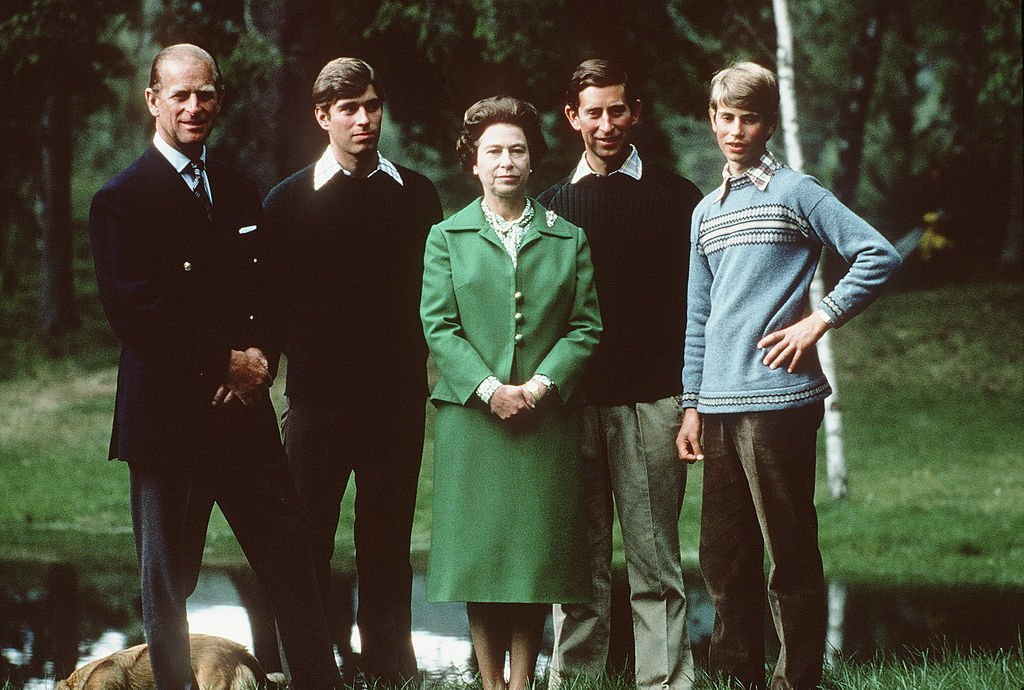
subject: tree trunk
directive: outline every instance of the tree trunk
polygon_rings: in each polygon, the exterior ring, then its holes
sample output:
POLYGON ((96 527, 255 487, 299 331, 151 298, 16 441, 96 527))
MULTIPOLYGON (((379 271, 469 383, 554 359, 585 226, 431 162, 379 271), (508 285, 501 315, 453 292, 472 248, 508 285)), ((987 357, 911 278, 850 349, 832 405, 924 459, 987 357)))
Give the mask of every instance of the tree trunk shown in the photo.
MULTIPOLYGON (((803 164, 802 150, 798 134, 793 64, 793 43, 787 0, 772 0, 777 32, 777 56, 780 96, 780 118, 782 122, 787 162, 795 169, 800 170, 803 164)), ((831 383, 833 391, 830 397, 826 399, 824 423, 826 435, 826 453, 830 493, 834 501, 848 497, 848 486, 842 432, 842 420, 838 389, 831 344, 831 332, 827 330, 816 346, 823 371, 831 383)), ((823 267, 820 263, 811 286, 810 299, 813 307, 819 303, 824 294, 823 267)))
MULTIPOLYGON (((886 94, 884 110, 891 128, 891 141, 899 143, 887 152, 888 166, 871 166, 876 172, 868 173, 874 186, 879 189, 893 189, 900 185, 911 190, 918 190, 914 167, 916 158, 915 145, 918 139, 914 132, 915 108, 922 98, 917 86, 918 66, 916 56, 918 48, 914 28, 914 21, 908 0, 893 0, 889 6, 892 40, 885 62, 893 67, 884 84, 886 94)), ((881 216, 894 236, 900 235, 919 225, 923 212, 935 210, 920 192, 887 194, 880 207, 881 216)), ((854 196, 845 201, 851 204, 854 196)))
POLYGON ((1008 214, 1006 233, 1000 259, 1001 266, 1004 270, 1020 272, 1022 265, 1022 251, 1024 243, 1024 180, 1022 154, 1024 147, 1024 137, 1019 115, 1016 124, 1010 128, 1011 136, 1009 149, 1012 153, 1010 157, 1011 167, 1009 178, 1010 182, 1008 214))
POLYGON ((872 0, 865 3, 865 15, 863 29, 853 43, 855 47, 850 72, 852 88, 838 122, 839 160, 834 180, 833 191, 840 200, 847 204, 853 204, 860 178, 860 172, 866 128, 879 60, 881 56, 884 31, 888 14, 883 0, 872 0))
POLYGON ((72 120, 67 101, 63 96, 53 94, 46 97, 41 118, 40 174, 37 207, 41 232, 41 255, 39 297, 42 333, 47 347, 58 352, 61 347, 60 339, 79 325, 74 305, 74 291, 72 265, 72 235, 70 205, 70 188, 72 141, 72 120))

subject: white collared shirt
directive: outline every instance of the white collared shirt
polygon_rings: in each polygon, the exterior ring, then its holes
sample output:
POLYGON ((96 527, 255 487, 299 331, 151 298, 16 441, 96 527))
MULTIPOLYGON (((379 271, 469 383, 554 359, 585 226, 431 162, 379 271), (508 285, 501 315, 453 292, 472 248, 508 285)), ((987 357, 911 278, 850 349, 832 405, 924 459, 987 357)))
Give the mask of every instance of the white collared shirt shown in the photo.
MULTIPOLYGON (((631 144, 630 147, 631 151, 621 166, 610 174, 622 173, 638 181, 642 178, 642 162, 635 146, 631 144)), ((584 152, 570 182, 574 184, 588 175, 599 175, 590 166, 584 152)))
MULTIPOLYGON (((153 143, 157 149, 179 173, 191 191, 194 177, 191 167, 191 159, 165 142, 159 133, 155 133, 153 143)), ((213 199, 208 172, 204 172, 203 179, 207 194, 212 203, 213 199)), ((206 149, 204 144, 200 158, 203 162, 205 171, 206 159, 206 149)))
MULTIPOLYGON (((313 185, 315 191, 322 187, 339 172, 351 177, 351 172, 343 168, 333 155, 331 148, 329 145, 316 164, 314 170, 314 180, 313 185)), ((366 177, 371 176, 379 172, 384 172, 404 187, 404 182, 395 165, 378 153, 378 160, 376 168, 366 177)))

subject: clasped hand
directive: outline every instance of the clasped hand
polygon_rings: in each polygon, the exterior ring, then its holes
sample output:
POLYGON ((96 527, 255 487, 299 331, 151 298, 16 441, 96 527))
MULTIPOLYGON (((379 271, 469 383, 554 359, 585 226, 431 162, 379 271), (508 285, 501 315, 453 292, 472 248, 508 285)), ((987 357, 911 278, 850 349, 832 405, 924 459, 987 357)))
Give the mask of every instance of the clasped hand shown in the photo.
POLYGON ((535 409, 537 400, 531 392, 523 385, 501 385, 492 395, 489 402, 490 410, 502 420, 506 420, 524 412, 535 409))
POLYGON ((260 388, 271 385, 273 380, 269 370, 269 364, 267 358, 259 348, 251 347, 243 351, 231 350, 226 382, 220 385, 214 396, 212 403, 215 406, 230 403, 237 399, 244 405, 248 405, 256 400, 260 388))

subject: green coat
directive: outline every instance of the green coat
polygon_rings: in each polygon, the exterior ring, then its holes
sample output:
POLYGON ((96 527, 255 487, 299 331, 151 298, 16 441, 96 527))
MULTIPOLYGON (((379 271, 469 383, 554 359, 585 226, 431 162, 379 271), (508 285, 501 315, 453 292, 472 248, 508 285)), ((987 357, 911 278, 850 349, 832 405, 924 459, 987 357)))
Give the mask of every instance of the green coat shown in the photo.
POLYGON ((579 603, 590 600, 590 578, 585 524, 583 520, 578 425, 578 385, 585 364, 597 343, 601 327, 589 249, 583 231, 535 204, 535 219, 523 238, 516 268, 482 213, 479 199, 432 229, 427 240, 421 312, 427 342, 441 375, 431 397, 438 410, 436 419, 432 534, 428 572, 428 600, 438 601, 579 603), (557 387, 536 409, 502 422, 474 395, 479 384, 491 374, 504 383, 523 383, 536 373, 547 375, 557 387))
POLYGON ((466 405, 486 376, 493 375, 503 383, 521 384, 537 373, 551 378, 563 403, 579 403, 578 385, 585 364, 598 342, 601 325, 589 248, 584 231, 534 202, 536 215, 519 248, 517 269, 484 217, 479 199, 431 229, 426 245, 421 314, 427 343, 441 376, 430 399, 466 405))

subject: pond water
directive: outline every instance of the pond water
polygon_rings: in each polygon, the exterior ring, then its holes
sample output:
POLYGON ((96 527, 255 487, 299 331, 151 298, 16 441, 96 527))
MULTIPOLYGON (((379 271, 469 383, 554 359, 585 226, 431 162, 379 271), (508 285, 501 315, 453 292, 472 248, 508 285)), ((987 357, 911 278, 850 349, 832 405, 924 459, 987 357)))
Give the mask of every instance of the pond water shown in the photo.
MULTIPOLYGON (((0 682, 9 677, 15 688, 48 689, 75 667, 119 649, 144 641, 135 571, 78 572, 73 566, 0 563, 0 682)), ((866 660, 879 652, 902 656, 910 649, 930 649, 937 655, 951 647, 982 649, 1017 649, 1024 624, 1024 590, 981 588, 937 589, 882 588, 833 582, 829 584, 829 654, 866 660)), ((191 631, 218 635, 239 641, 253 651, 268 671, 279 669, 272 621, 262 589, 247 570, 204 568, 197 590, 188 601, 191 631)), ((413 634, 419 667, 428 678, 453 678, 474 673, 473 656, 463 604, 432 604, 425 601, 425 576, 416 575, 413 588, 413 634)), ((333 585, 337 601, 330 615, 340 666, 350 668, 360 645, 354 622, 355 582, 338 574, 333 585)), ((698 664, 704 665, 715 612, 698 573, 686 576, 689 632, 698 664)), ((632 637, 624 572, 615 578, 611 667, 618 669, 632 667, 632 637)), ((538 670, 545 670, 550 656, 552 637, 549 619, 538 670)))

